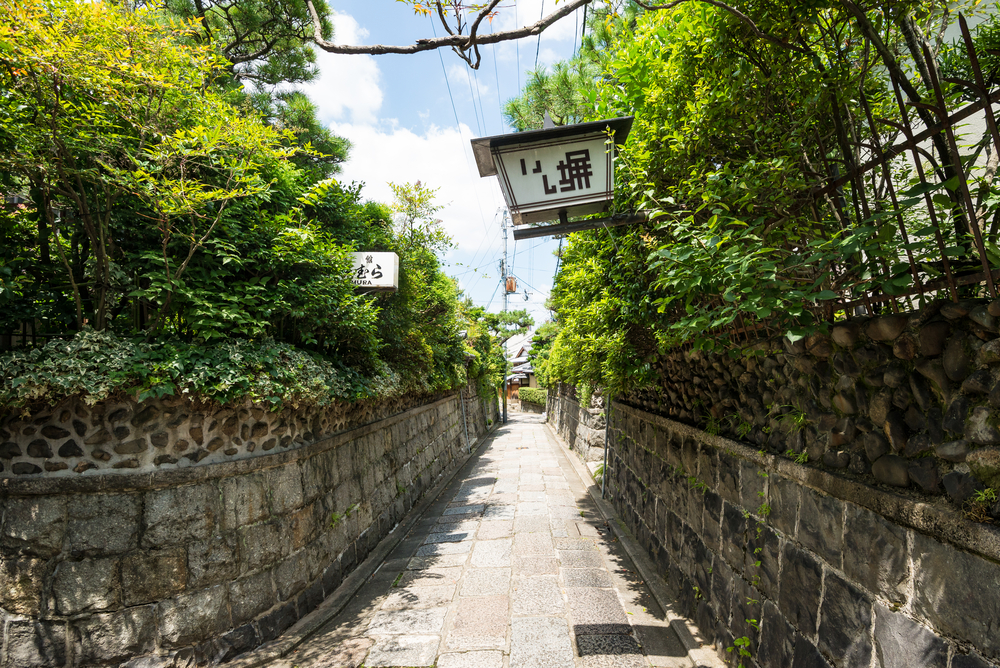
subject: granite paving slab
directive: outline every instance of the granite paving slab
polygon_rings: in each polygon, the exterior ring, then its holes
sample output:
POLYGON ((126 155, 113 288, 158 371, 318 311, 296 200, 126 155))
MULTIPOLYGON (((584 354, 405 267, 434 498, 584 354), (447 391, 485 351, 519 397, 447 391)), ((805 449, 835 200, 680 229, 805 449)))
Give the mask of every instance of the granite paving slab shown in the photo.
POLYGON ((574 668, 574 653, 566 620, 558 617, 524 617, 512 619, 512 629, 510 663, 512 667, 523 668, 574 668))
POLYGON ((433 635, 383 636, 376 639, 364 664, 367 667, 396 667, 405 666, 414 668, 431 666, 435 664, 440 642, 439 636, 433 635))
POLYGON ((460 595, 464 597, 473 596, 481 596, 504 595, 510 591, 511 568, 472 568, 467 572, 462 581, 460 595))
POLYGON ((445 642, 448 650, 479 649, 501 649, 505 648, 509 616, 509 596, 485 596, 470 598, 460 598, 445 642))

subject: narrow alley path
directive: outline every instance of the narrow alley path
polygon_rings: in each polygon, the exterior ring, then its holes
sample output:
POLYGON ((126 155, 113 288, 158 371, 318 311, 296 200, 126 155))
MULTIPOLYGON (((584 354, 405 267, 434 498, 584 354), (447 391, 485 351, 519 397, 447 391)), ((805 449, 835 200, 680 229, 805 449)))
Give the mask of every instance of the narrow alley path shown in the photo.
POLYGON ((621 547, 614 540, 566 453, 554 440, 538 416, 514 413, 509 423, 501 428, 468 463, 338 616, 276 666, 283 668, 399 667, 436 666, 440 668, 517 668, 692 667, 687 653, 621 547))

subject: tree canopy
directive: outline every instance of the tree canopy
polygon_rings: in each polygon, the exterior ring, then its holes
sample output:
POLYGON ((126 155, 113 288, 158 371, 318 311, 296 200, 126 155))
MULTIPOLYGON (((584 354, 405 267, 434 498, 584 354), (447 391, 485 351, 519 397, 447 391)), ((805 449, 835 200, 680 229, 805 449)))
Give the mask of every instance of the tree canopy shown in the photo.
POLYGON ((0 401, 17 403, 52 398, 71 389, 92 398, 128 388, 147 396, 188 390, 226 400, 244 396, 273 401, 322 401, 448 390, 466 382, 470 369, 489 386, 503 377, 490 363, 500 346, 490 337, 464 345, 459 332, 475 330, 477 314, 464 307, 454 281, 443 274, 437 254, 451 243, 434 218, 434 191, 419 184, 398 184, 393 205, 365 201, 360 185, 341 184, 331 177, 347 148, 316 121, 314 107, 301 93, 278 92, 264 100, 241 85, 305 80, 311 75, 298 27, 277 25, 295 8, 202 2, 140 6, 58 0, 0 2, 0 185, 9 203, 0 214, 0 335, 29 330, 56 338, 45 348, 6 354, 0 401), (352 251, 390 251, 399 255, 400 283, 396 294, 364 294, 351 284, 352 251), (296 367, 315 376, 310 382, 288 380, 296 367), (98 361, 115 349, 124 357, 110 366, 98 361), (76 372, 86 360, 95 364, 93 373, 76 372))
MULTIPOLYGON (((757 323, 796 338, 812 331, 829 317, 820 304, 835 298, 876 293, 886 296, 877 308, 888 308, 892 296, 913 291, 914 281, 942 280, 947 260, 955 271, 980 270, 954 166, 959 158, 941 134, 928 140, 927 178, 921 179, 905 156, 842 185, 817 203, 814 191, 872 159, 881 148, 902 139, 902 112, 915 124, 933 125, 934 80, 941 82, 948 102, 970 93, 945 79, 940 70, 960 71, 968 64, 964 48, 945 41, 945 29, 957 21, 957 10, 977 11, 971 2, 960 7, 931 2, 856 3, 846 0, 815 3, 762 3, 751 0, 720 6, 696 1, 658 6, 636 1, 632 11, 592 16, 591 31, 606 47, 599 50, 582 49, 579 57, 531 79, 520 97, 507 104, 508 120, 522 128, 536 127, 546 108, 573 121, 634 115, 632 134, 618 157, 616 207, 649 212, 652 222, 630 229, 599 230, 571 235, 551 297, 561 327, 543 371, 555 379, 606 387, 615 392, 647 382, 656 355, 682 345, 729 347, 727 332, 757 323), (941 229, 929 224, 924 197, 936 210, 941 229)), ((996 218, 995 158, 971 168, 969 180, 983 221, 996 218)), ((961 157, 971 167, 978 155, 995 156, 989 131, 971 138, 971 153, 961 157)), ((977 33, 985 51, 995 23, 987 20, 977 33)), ((996 223, 983 227, 988 253, 996 240, 996 223)))

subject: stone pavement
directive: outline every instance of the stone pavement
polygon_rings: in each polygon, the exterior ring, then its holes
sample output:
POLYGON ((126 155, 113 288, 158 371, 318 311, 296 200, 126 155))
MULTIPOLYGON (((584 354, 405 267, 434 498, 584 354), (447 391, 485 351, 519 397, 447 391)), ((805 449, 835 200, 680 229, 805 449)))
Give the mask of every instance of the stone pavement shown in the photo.
POLYGON ((285 659, 273 664, 279 668, 409 667, 466 668, 536 668, 693 667, 680 640, 603 520, 564 450, 548 433, 539 416, 514 413, 433 503, 386 560, 338 615, 285 659))

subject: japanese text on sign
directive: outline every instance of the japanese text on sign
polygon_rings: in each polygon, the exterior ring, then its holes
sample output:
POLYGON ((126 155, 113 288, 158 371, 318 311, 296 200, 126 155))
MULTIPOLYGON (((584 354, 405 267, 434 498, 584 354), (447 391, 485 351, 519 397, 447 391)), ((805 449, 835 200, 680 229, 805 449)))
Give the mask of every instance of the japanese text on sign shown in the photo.
MULTIPOLYGON (((559 192, 569 192, 591 188, 591 178, 594 174, 589 149, 565 152, 565 159, 560 161, 556 167, 560 174, 558 186, 549 184, 548 175, 543 173, 543 169, 540 160, 536 160, 532 173, 537 174, 541 173, 544 193, 550 195, 559 192)), ((527 176, 528 172, 526 161, 523 157, 520 161, 522 175, 527 176)))
POLYGON ((395 290, 398 286, 398 257, 395 253, 383 252, 356 252, 351 254, 352 261, 350 279, 354 285, 373 290, 395 290))

